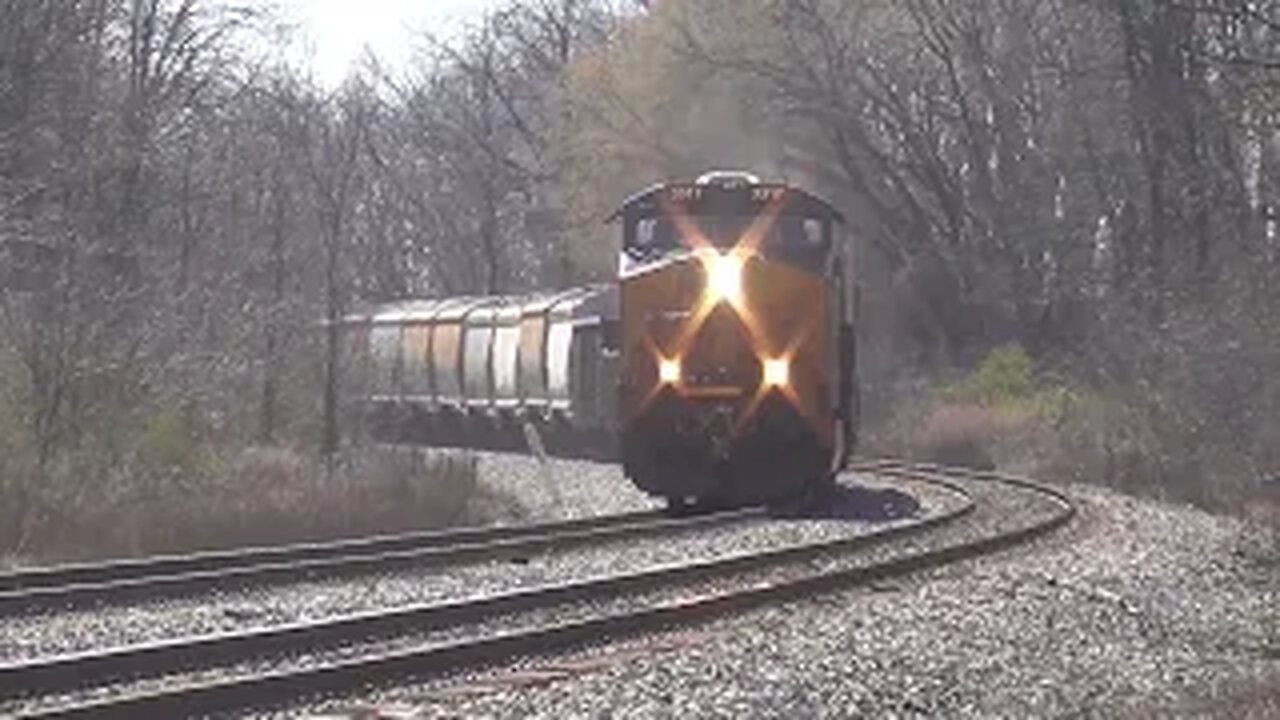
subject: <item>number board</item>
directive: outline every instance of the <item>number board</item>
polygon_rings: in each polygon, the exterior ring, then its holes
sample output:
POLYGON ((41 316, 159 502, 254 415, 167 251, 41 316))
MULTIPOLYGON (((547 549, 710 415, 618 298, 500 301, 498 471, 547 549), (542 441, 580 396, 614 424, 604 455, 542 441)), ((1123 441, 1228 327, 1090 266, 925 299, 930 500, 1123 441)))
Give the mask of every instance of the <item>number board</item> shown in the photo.
POLYGON ((691 185, 673 185, 666 187, 662 195, 664 204, 671 208, 678 208, 691 214, 740 214, 757 214, 766 205, 787 200, 788 189, 784 187, 772 186, 747 186, 743 185, 726 187, 691 185))
POLYGON ((628 199, 609 221, 626 216, 631 223, 640 218, 651 217, 677 212, 692 215, 755 215, 767 208, 782 215, 833 219, 842 223, 844 218, 825 201, 803 190, 778 183, 756 183, 740 181, 713 183, 699 183, 681 182, 657 185, 628 199))

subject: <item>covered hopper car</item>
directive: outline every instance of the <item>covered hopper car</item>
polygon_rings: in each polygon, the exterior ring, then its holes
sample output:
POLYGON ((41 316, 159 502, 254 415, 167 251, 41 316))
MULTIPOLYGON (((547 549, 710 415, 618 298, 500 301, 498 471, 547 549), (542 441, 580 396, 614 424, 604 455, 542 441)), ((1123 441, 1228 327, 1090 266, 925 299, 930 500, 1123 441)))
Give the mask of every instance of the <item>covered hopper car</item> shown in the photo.
POLYGON ((539 440, 550 454, 617 458, 635 485, 676 505, 765 503, 787 500, 825 482, 844 465, 856 441, 858 409, 853 291, 840 214, 822 199, 790 185, 762 182, 744 173, 711 173, 693 182, 663 183, 628 199, 611 219, 622 237, 617 282, 531 296, 451 298, 390 303, 345 321, 373 434, 385 441, 519 451, 539 440))
POLYGON ((612 455, 611 420, 614 413, 614 394, 606 390, 616 376, 615 356, 604 350, 607 318, 616 316, 616 287, 590 286, 561 292, 527 296, 471 297, 409 301, 384 305, 344 320, 350 360, 371 436, 389 442, 518 451, 528 445, 527 427, 533 427, 551 454, 608 458, 612 455))

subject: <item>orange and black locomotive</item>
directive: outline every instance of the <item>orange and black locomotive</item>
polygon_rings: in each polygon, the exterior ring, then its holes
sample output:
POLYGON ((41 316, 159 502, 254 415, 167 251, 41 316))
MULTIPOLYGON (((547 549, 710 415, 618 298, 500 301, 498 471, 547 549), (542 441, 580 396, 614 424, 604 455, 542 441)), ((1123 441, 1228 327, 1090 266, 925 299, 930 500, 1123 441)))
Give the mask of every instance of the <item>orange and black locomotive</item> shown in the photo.
POLYGON ((770 503, 792 498, 831 477, 845 462, 855 442, 858 419, 851 275, 840 214, 818 197, 789 185, 763 182, 744 173, 711 173, 694 181, 660 184, 627 200, 612 218, 622 233, 618 282, 526 296, 453 298, 390 303, 344 321, 374 436, 389 441, 510 450, 538 438, 551 454, 618 457, 634 484, 674 505, 770 503))
POLYGON ((802 190, 737 173, 714 173, 691 183, 661 184, 628 200, 614 217, 621 223, 618 443, 625 472, 640 488, 674 502, 707 501, 717 504, 768 502, 791 498, 842 468, 854 443, 857 424, 856 390, 854 382, 853 306, 840 216, 829 204, 802 190))

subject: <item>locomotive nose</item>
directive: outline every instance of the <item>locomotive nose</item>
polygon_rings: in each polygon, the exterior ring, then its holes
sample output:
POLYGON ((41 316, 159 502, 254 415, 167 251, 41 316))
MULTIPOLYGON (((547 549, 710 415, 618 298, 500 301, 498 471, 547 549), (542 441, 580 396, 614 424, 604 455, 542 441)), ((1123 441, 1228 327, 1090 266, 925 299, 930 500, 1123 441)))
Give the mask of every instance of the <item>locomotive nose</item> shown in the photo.
POLYGON ((723 304, 713 309, 696 332, 683 360, 685 388, 695 396, 699 394, 732 397, 748 396, 756 390, 762 380, 762 370, 749 332, 738 313, 729 305, 723 304))

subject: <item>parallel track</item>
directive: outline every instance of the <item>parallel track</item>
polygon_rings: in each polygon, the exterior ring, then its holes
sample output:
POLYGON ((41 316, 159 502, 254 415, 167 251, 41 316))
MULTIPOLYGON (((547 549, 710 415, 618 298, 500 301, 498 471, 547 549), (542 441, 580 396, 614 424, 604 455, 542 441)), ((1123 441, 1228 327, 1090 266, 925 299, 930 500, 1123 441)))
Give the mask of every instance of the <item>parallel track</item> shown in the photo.
POLYGON ((502 594, 464 602, 416 607, 338 620, 149 645, 0 667, 0 697, 55 696, 130 678, 162 676, 185 668, 221 667, 251 659, 312 652, 325 648, 448 627, 477 625, 504 616, 569 604, 603 600, 733 578, 732 587, 701 593, 694 599, 659 601, 641 607, 555 622, 547 622, 414 648, 362 654, 354 658, 200 684, 176 685, 72 706, 46 707, 40 717, 115 717, 199 715, 266 706, 312 696, 357 692, 369 685, 436 676, 507 661, 513 657, 558 651, 589 643, 691 623, 760 606, 878 580, 985 554, 1037 537, 1067 522, 1075 512, 1067 496, 1029 481, 995 475, 885 462, 863 469, 937 484, 968 495, 974 481, 992 483, 1014 493, 1030 493, 1053 507, 1031 521, 964 539, 962 528, 987 522, 998 526, 1000 508, 980 508, 971 500, 945 514, 861 536, 644 572, 502 594), (912 537, 931 538, 934 530, 943 539, 935 545, 851 567, 816 571, 821 560, 854 556, 862 549, 912 537), (751 572, 787 568, 781 577, 750 580, 751 572), (961 539, 947 543, 945 534, 956 527, 961 539))
POLYGON ((621 515, 587 518, 551 524, 471 528, 457 530, 412 532, 316 543, 304 543, 280 546, 265 546, 223 551, 70 564, 22 570, 0 574, 0 593, 81 584, 103 583, 195 572, 205 572, 272 563, 325 559, 344 556, 498 541, 554 531, 586 530, 653 519, 662 515, 656 511, 644 511, 621 515))
POLYGON ((761 509, 743 509, 688 517, 672 517, 658 510, 572 520, 563 522, 441 532, 419 532, 324 543, 252 548, 244 550, 73 565, 0 574, 0 616, 51 609, 63 610, 106 603, 133 602, 321 578, 336 578, 521 556, 582 546, 593 542, 614 541, 659 532, 674 532, 722 525, 764 516, 761 509))

